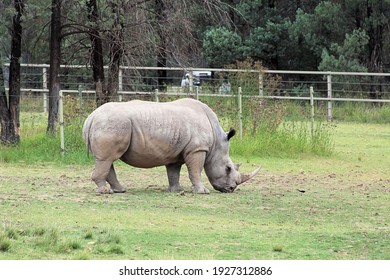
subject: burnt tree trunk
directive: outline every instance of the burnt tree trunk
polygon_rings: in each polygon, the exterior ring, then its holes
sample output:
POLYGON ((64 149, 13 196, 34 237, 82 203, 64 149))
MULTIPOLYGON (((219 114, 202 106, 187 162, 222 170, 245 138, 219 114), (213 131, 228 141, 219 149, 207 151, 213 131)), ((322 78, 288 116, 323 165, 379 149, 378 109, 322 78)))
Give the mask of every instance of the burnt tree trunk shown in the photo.
POLYGON ((114 2, 110 2, 111 8, 114 15, 114 21, 111 33, 109 37, 110 38, 109 53, 108 78, 108 84, 107 86, 108 90, 108 94, 111 99, 117 99, 117 96, 119 88, 119 72, 120 64, 123 54, 123 43, 124 37, 123 33, 124 25, 121 19, 124 15, 124 11, 125 7, 122 7, 114 2))
MULTIPOLYGON (((157 25, 157 30, 159 41, 157 48, 157 67, 167 67, 166 42, 166 37, 163 31, 165 20, 166 22, 166 14, 164 0, 156 0, 155 5, 156 5, 157 25)), ((165 91, 166 87, 167 72, 166 68, 157 70, 158 82, 158 87, 160 91, 165 91)))
MULTIPOLYGON (((368 55, 369 59, 368 68, 369 72, 383 73, 383 54, 384 32, 384 24, 374 19, 379 17, 382 11, 383 1, 379 0, 375 5, 370 1, 367 0, 366 4, 367 10, 368 32, 369 39, 368 46, 368 55)), ((371 77, 370 96, 371 99, 381 99, 382 95, 383 88, 382 86, 383 78, 371 77)))
POLYGON ((99 18, 97 5, 96 0, 89 0, 86 2, 88 10, 88 20, 90 21, 91 25, 88 31, 91 43, 91 63, 93 72, 93 76, 94 84, 96 95, 96 103, 98 107, 105 103, 109 101, 109 99, 105 83, 104 67, 103 56, 103 51, 102 40, 100 36, 98 25, 99 18))
POLYGON ((61 8, 62 0, 52 0, 52 4, 51 8, 52 14, 51 13, 50 38, 50 58, 49 81, 49 109, 48 120, 47 133, 53 134, 57 131, 58 119, 58 105, 60 86, 60 75, 61 53, 61 8))
POLYGON ((20 92, 20 63, 21 51, 22 29, 21 20, 24 10, 24 5, 23 0, 14 0, 15 14, 13 18, 11 46, 10 72, 9 79, 9 90, 8 101, 5 92, 5 87, 2 66, 0 66, 0 99, 1 121, 1 144, 18 144, 20 140, 19 128, 20 126, 19 116, 20 92))

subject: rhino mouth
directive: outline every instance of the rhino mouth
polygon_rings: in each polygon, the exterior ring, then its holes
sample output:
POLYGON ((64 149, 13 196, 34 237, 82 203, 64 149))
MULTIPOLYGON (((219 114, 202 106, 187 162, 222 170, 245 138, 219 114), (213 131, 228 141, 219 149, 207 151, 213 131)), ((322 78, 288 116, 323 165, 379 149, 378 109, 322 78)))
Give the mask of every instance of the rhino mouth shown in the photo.
POLYGON ((236 187, 225 187, 217 186, 213 186, 215 190, 216 190, 223 193, 230 193, 234 192, 234 191, 236 187))

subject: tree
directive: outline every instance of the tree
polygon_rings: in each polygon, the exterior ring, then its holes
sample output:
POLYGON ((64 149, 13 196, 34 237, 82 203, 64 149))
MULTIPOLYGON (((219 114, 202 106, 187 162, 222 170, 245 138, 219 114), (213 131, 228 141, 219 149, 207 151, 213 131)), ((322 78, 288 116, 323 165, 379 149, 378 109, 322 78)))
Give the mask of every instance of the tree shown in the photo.
POLYGON ((61 12, 62 0, 52 0, 51 7, 50 41, 50 58, 49 81, 49 105, 48 120, 47 133, 53 134, 57 131, 58 119, 58 106, 60 86, 60 76, 61 54, 61 42, 62 38, 61 34, 62 30, 61 22, 61 12))
POLYGON ((106 88, 104 71, 103 52, 103 43, 100 35, 99 20, 99 15, 98 8, 96 0, 87 0, 88 13, 88 17, 90 24, 90 26, 88 30, 88 34, 90 38, 91 44, 91 64, 93 73, 93 77, 94 85, 96 93, 96 102, 98 106, 108 102, 107 90, 106 88))
POLYGON ((321 63, 319 64, 318 69, 322 71, 339 71, 362 72, 367 72, 368 68, 365 62, 366 55, 366 51, 369 39, 365 31, 360 29, 354 29, 352 34, 346 34, 345 39, 342 44, 334 43, 330 46, 329 51, 326 47, 323 51, 321 63))
POLYGON ((126 14, 129 10, 128 9, 129 3, 125 3, 119 4, 114 1, 109 1, 109 6, 111 7, 112 13, 114 17, 113 23, 109 32, 109 51, 108 74, 108 96, 112 99, 116 99, 119 87, 119 71, 120 65, 124 51, 124 39, 125 23, 124 19, 126 14))
POLYGON ((205 34, 203 41, 204 54, 206 59, 211 67, 221 67, 227 64, 234 62, 242 56, 242 42, 241 38, 236 32, 230 31, 224 27, 210 28, 205 34))
POLYGON ((12 25, 11 44, 10 72, 9 81, 9 88, 8 101, 5 92, 5 86, 2 68, 0 65, 0 95, 1 141, 4 144, 18 144, 20 140, 19 127, 20 126, 19 117, 20 89, 20 64, 22 33, 22 18, 24 11, 24 5, 23 0, 15 0, 14 3, 15 13, 12 19, 13 23, 12 25))

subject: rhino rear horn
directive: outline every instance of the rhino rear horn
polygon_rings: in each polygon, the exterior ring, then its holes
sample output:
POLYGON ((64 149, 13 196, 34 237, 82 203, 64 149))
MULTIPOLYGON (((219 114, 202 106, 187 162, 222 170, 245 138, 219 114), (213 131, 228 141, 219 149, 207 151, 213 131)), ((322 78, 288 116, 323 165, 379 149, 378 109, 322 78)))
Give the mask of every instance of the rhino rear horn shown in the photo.
POLYGON ((261 166, 255 170, 251 173, 249 174, 245 174, 241 173, 241 180, 240 184, 241 184, 252 178, 261 170, 262 166, 261 166))

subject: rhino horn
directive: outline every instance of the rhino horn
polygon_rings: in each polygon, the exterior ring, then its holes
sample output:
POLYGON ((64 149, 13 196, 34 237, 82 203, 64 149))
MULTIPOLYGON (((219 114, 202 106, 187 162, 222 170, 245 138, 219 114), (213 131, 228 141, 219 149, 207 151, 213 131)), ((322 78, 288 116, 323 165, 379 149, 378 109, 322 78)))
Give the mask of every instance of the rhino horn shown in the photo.
POLYGON ((245 174, 241 173, 241 180, 240 184, 244 183, 245 182, 253 177, 261 170, 262 166, 261 166, 255 170, 251 173, 249 174, 245 174))

